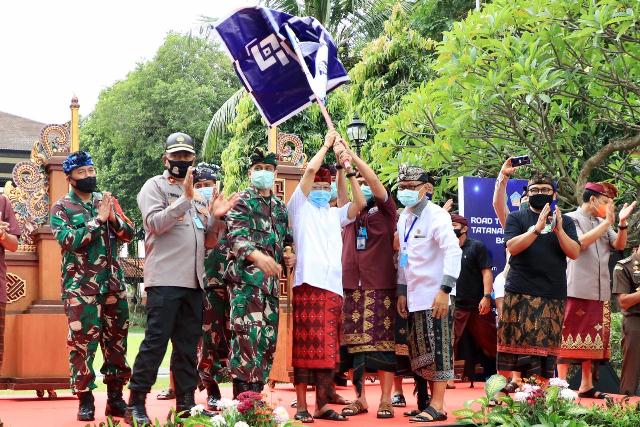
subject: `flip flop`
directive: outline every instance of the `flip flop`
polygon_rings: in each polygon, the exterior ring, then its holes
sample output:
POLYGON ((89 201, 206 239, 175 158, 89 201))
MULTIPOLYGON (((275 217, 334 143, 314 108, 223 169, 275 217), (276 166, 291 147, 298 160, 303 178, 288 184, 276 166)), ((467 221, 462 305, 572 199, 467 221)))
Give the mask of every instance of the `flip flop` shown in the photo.
POLYGON ((421 413, 421 411, 417 409, 415 409, 413 410, 404 412, 403 415, 403 416, 408 417, 413 417, 421 413))
POLYGON ((351 403, 342 409, 341 414, 342 416, 347 417, 354 416, 360 414, 368 413, 368 409, 364 408, 363 404, 360 401, 356 400, 351 403))
POLYGON ((343 397, 336 393, 335 393, 329 403, 333 404, 342 405, 348 405, 352 403, 352 402, 347 400, 343 397))
POLYGON ((175 391, 172 389, 166 389, 168 390, 164 390, 157 394, 157 400, 171 400, 176 398, 175 391))
POLYGON ((377 418, 382 419, 394 418, 394 411, 393 407, 390 403, 386 402, 380 404, 377 413, 377 418))
POLYGON ((304 423, 312 423, 314 422, 314 418, 306 409, 305 411, 297 412, 294 417, 295 420, 304 423))
POLYGON ((438 411, 434 408, 432 406, 428 406, 424 411, 417 415, 409 419, 410 422, 414 423, 418 423, 427 422, 425 423, 444 421, 448 419, 447 415, 438 411))
POLYGON ((332 409, 328 409, 323 413, 314 417, 315 419, 319 419, 335 421, 347 421, 348 419, 347 417, 337 413, 337 412, 332 409))
POLYGON ((407 403, 405 397, 401 394, 394 394, 392 397, 391 402, 392 406, 397 407, 406 407, 407 403))
POLYGON ((591 389, 585 392, 580 392, 578 393, 578 397, 582 398, 601 399, 607 399, 609 396, 605 393, 598 391, 595 390, 595 388, 591 388, 591 389))

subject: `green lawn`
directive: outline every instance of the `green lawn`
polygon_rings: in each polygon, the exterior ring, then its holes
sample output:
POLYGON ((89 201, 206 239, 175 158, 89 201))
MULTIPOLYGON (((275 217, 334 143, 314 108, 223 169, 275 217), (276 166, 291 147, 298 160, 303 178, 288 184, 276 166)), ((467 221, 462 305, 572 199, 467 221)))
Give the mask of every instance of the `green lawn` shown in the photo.
MULTIPOLYGON (((127 359, 128 363, 132 368, 139 348, 144 336, 144 330, 136 327, 129 330, 128 340, 127 359)), ((168 376, 158 377, 153 390, 163 390, 168 388, 169 380, 168 376)), ((95 355, 94 368, 98 374, 103 362, 103 355, 99 347, 95 355)), ((160 367, 169 369, 171 349, 171 343, 169 343, 167 351, 160 367)), ((17 394, 28 394, 33 392, 26 390, 15 391, 9 390, 0 390, 0 395, 17 394)), ((97 391, 106 391, 106 386, 101 379, 97 379, 96 384, 98 386, 97 391)))

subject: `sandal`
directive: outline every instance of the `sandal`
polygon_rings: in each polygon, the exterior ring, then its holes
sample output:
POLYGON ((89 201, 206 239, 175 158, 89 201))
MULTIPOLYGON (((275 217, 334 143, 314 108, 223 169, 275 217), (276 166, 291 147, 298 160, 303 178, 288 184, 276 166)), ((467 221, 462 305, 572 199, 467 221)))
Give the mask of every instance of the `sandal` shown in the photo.
POLYGON ((582 398, 601 399, 607 399, 609 396, 605 393, 598 391, 595 390, 595 388, 591 388, 591 389, 585 392, 580 392, 578 393, 578 397, 582 398))
POLYGON ((328 409, 323 413, 314 417, 315 419, 319 419, 335 421, 346 421, 348 420, 346 416, 339 414, 335 411, 332 409, 328 409))
POLYGON ((394 394, 392 397, 391 402, 392 406, 397 407, 406 407, 407 403, 405 397, 401 394, 394 394))
POLYGON ((314 417, 307 411, 309 410, 303 410, 305 411, 298 412, 295 414, 294 419, 303 423, 313 423, 314 421, 314 417))
POLYGON ((358 415, 359 414, 368 413, 368 409, 364 408, 363 404, 360 401, 356 400, 351 403, 342 409, 341 414, 346 417, 358 415))
POLYGON ((172 389, 168 389, 160 392, 157 396, 157 400, 171 400, 176 398, 175 391, 172 389))
POLYGON ((421 413, 421 411, 417 409, 415 409, 413 410, 404 412, 403 415, 403 416, 408 417, 413 417, 421 413))
POLYGON ((438 411, 434 408, 432 406, 428 406, 424 411, 417 415, 409 419, 410 422, 436 422, 443 421, 447 420, 447 415, 438 411))
POLYGON ((394 411, 393 407, 391 403, 385 402, 384 403, 380 403, 377 413, 377 418, 382 419, 394 418, 394 411))
POLYGON ((517 383, 513 381, 511 381, 501 390, 500 391, 507 395, 513 393, 518 390, 519 387, 517 383))

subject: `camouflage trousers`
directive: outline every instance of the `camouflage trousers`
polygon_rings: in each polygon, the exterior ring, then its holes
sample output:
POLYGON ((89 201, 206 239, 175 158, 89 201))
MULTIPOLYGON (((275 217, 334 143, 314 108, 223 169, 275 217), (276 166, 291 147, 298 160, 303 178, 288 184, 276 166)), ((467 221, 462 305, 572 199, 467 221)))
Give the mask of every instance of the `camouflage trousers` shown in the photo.
POLYGON ((232 378, 249 383, 261 382, 266 383, 270 372, 276 347, 276 342, 278 330, 278 296, 268 295, 262 290, 254 286, 234 283, 229 285, 230 304, 231 308, 230 313, 231 330, 230 357, 229 365, 232 378))
POLYGON ((69 298, 64 300, 64 305, 69 325, 67 344, 70 350, 69 360, 71 376, 70 380, 71 388, 74 393, 89 391, 96 388, 93 364, 98 345, 100 345, 104 358, 104 362, 100 370, 104 377, 104 384, 126 384, 131 375, 131 370, 126 361, 127 339, 129 320, 128 304, 125 290, 118 294, 103 294, 92 296, 82 296, 69 298))
POLYGON ((226 287, 205 288, 203 303, 202 343, 199 354, 198 369, 203 388, 205 388, 214 383, 224 382, 227 376, 225 371, 228 365, 230 333, 230 313, 229 296, 226 287))

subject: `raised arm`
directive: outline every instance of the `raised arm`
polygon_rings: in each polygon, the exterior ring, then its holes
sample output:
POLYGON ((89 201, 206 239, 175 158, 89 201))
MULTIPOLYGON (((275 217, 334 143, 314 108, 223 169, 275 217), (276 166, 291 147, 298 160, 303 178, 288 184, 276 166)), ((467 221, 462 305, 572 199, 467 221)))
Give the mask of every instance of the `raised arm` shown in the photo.
POLYGON ((514 172, 516 168, 511 166, 511 157, 504 162, 497 178, 493 196, 493 208, 500 223, 503 228, 506 226, 506 219, 509 212, 506 197, 506 190, 510 175, 514 172))
MULTIPOLYGON (((174 226, 178 222, 179 218, 184 217, 191 206, 191 200, 184 195, 181 196, 172 203, 167 205, 167 201, 165 195, 159 187, 158 183, 154 181, 146 181, 137 197, 138 205, 142 215, 143 223, 149 231, 157 235, 162 235, 174 226)), ((187 177, 191 176, 188 172, 187 177)))
POLYGON ((325 137, 325 142, 319 150, 309 162, 306 168, 302 178, 299 184, 301 190, 305 196, 308 196, 311 190, 314 181, 315 175, 322 165, 326 155, 336 141, 340 137, 336 130, 330 130, 325 137))
POLYGON ((385 201, 388 196, 386 189, 372 168, 347 146, 346 147, 347 152, 351 157, 356 167, 371 189, 372 193, 377 200, 385 201))

